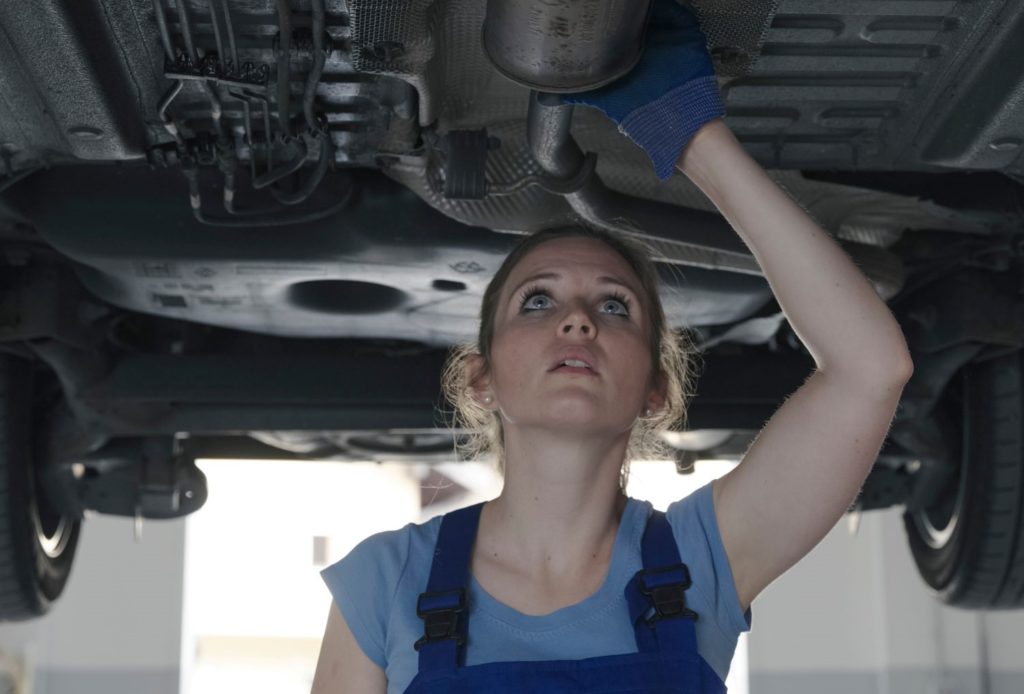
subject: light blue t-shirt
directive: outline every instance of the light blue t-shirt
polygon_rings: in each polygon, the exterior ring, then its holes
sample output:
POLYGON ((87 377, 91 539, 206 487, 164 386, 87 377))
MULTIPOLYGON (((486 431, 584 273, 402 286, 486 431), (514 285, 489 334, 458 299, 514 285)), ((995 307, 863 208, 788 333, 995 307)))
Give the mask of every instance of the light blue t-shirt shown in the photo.
MULTIPOLYGON (((499 661, 579 659, 636 652, 637 648, 624 594, 626 583, 642 568, 641 539, 652 505, 646 501, 629 498, 618 530, 606 579, 596 592, 580 602, 542 616, 525 615, 491 597, 471 575, 467 589, 469 616, 465 665, 499 661)), ((387 674, 388 694, 402 694, 418 671, 418 654, 412 645, 424 632, 423 620, 416 615, 417 598, 426 587, 442 515, 421 524, 409 524, 398 530, 378 533, 361 542, 345 557, 320 573, 361 649, 387 674)), ((714 512, 711 482, 687 497, 671 504, 666 511, 683 561, 690 570, 693 585, 687 592, 687 605, 700 615, 696 625, 698 651, 724 682, 740 633, 751 629, 752 611, 742 612, 714 512)))

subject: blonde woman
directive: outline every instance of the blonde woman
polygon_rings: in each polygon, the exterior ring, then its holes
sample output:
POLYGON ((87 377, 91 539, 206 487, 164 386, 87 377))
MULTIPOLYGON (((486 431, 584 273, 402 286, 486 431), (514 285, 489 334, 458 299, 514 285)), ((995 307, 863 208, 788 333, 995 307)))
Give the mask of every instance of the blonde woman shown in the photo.
POLYGON ((751 627, 753 599, 818 544, 853 502, 881 447, 913 365, 899 325, 851 260, 746 154, 725 124, 703 36, 691 14, 670 0, 656 0, 644 58, 628 78, 596 91, 565 99, 600 108, 648 152, 659 178, 680 170, 705 192, 750 248, 792 326, 817 362, 815 371, 770 419, 735 470, 671 505, 665 514, 623 492, 628 459, 648 449, 660 430, 684 420, 691 353, 666 324, 651 263, 635 246, 615 236, 572 226, 529 236, 509 255, 484 294, 478 343, 454 354, 445 383, 463 423, 478 432, 477 448, 495 453, 503 465, 504 487, 498 498, 432 520, 372 536, 322 574, 334 597, 313 686, 313 694, 459 692, 721 693, 739 634, 751 627))

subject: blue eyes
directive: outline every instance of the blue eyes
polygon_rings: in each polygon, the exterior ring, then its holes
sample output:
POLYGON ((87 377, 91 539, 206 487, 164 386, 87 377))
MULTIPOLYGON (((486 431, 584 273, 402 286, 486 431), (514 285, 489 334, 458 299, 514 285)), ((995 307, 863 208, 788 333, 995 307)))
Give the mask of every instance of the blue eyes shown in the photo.
MULTIPOLYGON (((548 309, 552 306, 552 300, 544 290, 536 287, 531 287, 524 291, 521 296, 520 307, 522 312, 529 312, 548 309)), ((601 304, 601 310, 610 314, 625 317, 629 317, 629 301, 625 296, 617 293, 613 293, 604 297, 601 304)))
POLYGON ((540 293, 534 293, 529 296, 522 302, 521 307, 525 310, 533 310, 544 309, 550 307, 551 301, 547 295, 540 293))
POLYGON ((624 299, 608 297, 602 305, 602 309, 610 307, 612 308, 608 311, 616 315, 629 316, 629 311, 624 299))

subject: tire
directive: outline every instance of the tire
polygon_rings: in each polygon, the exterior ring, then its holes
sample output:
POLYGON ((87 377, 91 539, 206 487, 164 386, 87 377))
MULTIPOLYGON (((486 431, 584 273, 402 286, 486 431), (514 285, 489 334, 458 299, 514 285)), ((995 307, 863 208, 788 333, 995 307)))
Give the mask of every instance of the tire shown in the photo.
POLYGON ((950 383, 936 415, 947 425, 953 460, 959 461, 959 470, 938 499, 926 509, 904 513, 904 523, 918 572, 940 601, 952 606, 964 608, 1008 609, 1024 607, 1024 369, 1020 350, 984 361, 966 365, 950 383))
POLYGON ((63 516, 53 511, 38 491, 37 471, 41 462, 33 451, 43 450, 37 441, 36 425, 52 402, 52 394, 59 389, 45 388, 34 388, 35 383, 42 385, 45 380, 33 374, 34 366, 30 361, 0 353, 0 621, 20 621, 32 619, 47 613, 62 592, 68 580, 81 529, 81 521, 63 516))

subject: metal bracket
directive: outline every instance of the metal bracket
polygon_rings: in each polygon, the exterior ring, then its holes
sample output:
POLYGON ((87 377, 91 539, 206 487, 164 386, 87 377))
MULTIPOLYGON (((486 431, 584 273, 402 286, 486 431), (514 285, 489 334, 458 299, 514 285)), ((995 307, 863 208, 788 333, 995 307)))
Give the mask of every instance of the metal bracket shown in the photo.
POLYGON ((151 438, 126 438, 114 440, 99 450, 62 465, 76 469, 76 487, 84 508, 111 515, 165 519, 185 516, 199 509, 207 498, 206 477, 193 461, 182 455, 175 442, 165 437, 151 438))
POLYGON ((488 195, 488 185, 485 175, 488 152, 493 146, 485 128, 480 130, 449 130, 440 140, 439 148, 445 155, 445 171, 444 196, 448 199, 465 199, 480 200, 488 195))

